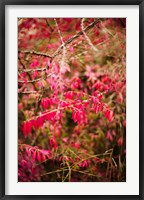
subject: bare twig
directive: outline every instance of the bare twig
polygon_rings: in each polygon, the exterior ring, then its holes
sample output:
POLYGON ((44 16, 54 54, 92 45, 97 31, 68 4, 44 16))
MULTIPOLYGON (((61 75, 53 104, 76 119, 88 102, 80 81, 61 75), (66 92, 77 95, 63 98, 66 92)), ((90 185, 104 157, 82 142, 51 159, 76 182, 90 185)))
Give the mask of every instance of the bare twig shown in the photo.
POLYGON ((46 17, 46 22, 47 26, 51 29, 52 32, 54 30, 52 26, 50 24, 47 18, 46 17))
POLYGON ((49 77, 53 74, 55 73, 52 73, 48 75, 47 76, 42 78, 34 79, 23 81, 19 80, 18 82, 21 83, 33 83, 37 82, 41 80, 44 80, 49 77))
POLYGON ((90 39, 87 35, 84 29, 84 18, 82 18, 81 23, 81 28, 86 40, 87 40, 88 43, 94 51, 98 52, 98 50, 92 43, 90 39))
POLYGON ((48 68, 37 68, 35 69, 19 69, 20 72, 29 72, 42 71, 46 70, 48 68))
POLYGON ((60 38, 62 43, 63 49, 63 53, 60 66, 60 73, 64 67, 65 58, 66 54, 66 49, 64 41, 61 33, 56 19, 54 19, 57 27, 60 38))
MULTIPOLYGON (((18 55, 18 60, 19 60, 24 69, 26 69, 26 68, 25 64, 24 64, 19 56, 18 55)), ((30 74, 27 72, 27 74, 29 77, 30 81, 32 81, 32 78, 30 74)), ((32 83, 34 88, 36 91, 36 87, 34 83, 33 85, 33 81, 32 83)), ((19 82, 19 81, 18 80, 18 82, 19 82)))
POLYGON ((20 81, 20 80, 17 82, 22 83, 33 83, 37 82, 41 80, 43 80, 43 78, 39 78, 37 79, 32 80, 20 81))
POLYGON ((22 92, 17 92, 20 94, 27 94, 36 93, 40 93, 37 91, 24 91, 22 92))
POLYGON ((38 56, 42 56, 52 58, 54 57, 48 54, 49 53, 40 52, 33 50, 18 50, 18 53, 33 54, 38 55, 38 56))
POLYGON ((55 173, 64 171, 68 171, 70 169, 61 169, 57 170, 49 172, 46 173, 41 175, 42 176, 55 173))
POLYGON ((111 33, 112 32, 108 30, 105 26, 102 21, 100 21, 102 26, 103 26, 105 32, 112 36, 113 37, 115 36, 111 33))

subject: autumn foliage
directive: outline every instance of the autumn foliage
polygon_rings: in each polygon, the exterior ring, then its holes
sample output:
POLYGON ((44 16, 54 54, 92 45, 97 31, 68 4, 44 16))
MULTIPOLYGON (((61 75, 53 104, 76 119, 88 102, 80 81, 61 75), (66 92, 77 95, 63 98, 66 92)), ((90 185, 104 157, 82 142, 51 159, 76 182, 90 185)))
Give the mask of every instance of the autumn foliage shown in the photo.
POLYGON ((122 18, 55 18, 19 18, 18 21, 18 179, 22 182, 102 182, 126 181, 126 19, 122 18))

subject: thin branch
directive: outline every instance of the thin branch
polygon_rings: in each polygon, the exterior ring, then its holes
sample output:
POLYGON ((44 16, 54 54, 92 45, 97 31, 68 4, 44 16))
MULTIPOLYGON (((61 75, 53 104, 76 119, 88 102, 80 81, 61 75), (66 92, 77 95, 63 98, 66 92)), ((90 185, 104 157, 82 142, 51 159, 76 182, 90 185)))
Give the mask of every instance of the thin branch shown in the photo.
POLYGON ((37 68, 35 69, 19 69, 20 72, 29 72, 42 71, 46 70, 48 68, 37 68))
POLYGON ((40 93, 37 91, 24 91, 22 92, 17 92, 20 94, 27 94, 36 93, 40 93))
POLYGON ((92 43, 90 39, 87 35, 84 29, 84 17, 81 21, 81 28, 85 38, 86 39, 88 43, 95 52, 98 52, 98 50, 92 43))
POLYGON ((61 71, 64 67, 65 58, 66 54, 66 50, 65 43, 64 41, 60 30, 56 19, 54 19, 57 27, 60 38, 62 43, 63 49, 63 53, 60 66, 60 73, 61 71))
POLYGON ((18 50, 18 53, 33 54, 35 55, 42 56, 52 58, 54 57, 48 54, 49 53, 40 52, 33 50, 18 50))
POLYGON ((64 171, 68 171, 70 169, 63 169, 62 167, 62 169, 49 172, 46 173, 41 175, 42 176, 50 174, 56 173, 64 171))
MULTIPOLYGON (((26 66, 25 65, 22 61, 20 57, 18 55, 18 59, 25 70, 26 70, 26 66)), ((27 71, 28 78, 29 76, 30 81, 32 81, 32 77, 31 76, 27 71)), ((33 81, 32 83, 35 90, 37 89, 35 85, 34 83, 33 85, 33 81)), ((18 80, 18 82, 19 82, 19 81, 18 80)))
POLYGON ((105 32, 112 36, 113 37, 115 36, 111 33, 112 32, 108 30, 105 26, 102 21, 100 21, 102 26, 103 26, 105 32))
POLYGON ((43 80, 43 78, 39 78, 37 79, 32 80, 20 81, 20 80, 17 82, 22 83, 32 83, 37 82, 41 80, 43 80))
POLYGON ((68 173, 69 179, 69 183, 71 180, 71 168, 68 162, 66 160, 66 163, 68 167, 69 171, 68 173))
POLYGON ((98 177, 97 175, 87 172, 74 169, 71 170, 77 172, 91 176, 98 177))
POLYGON ((44 80, 49 77, 53 74, 55 73, 52 73, 46 76, 46 77, 35 79, 31 80, 33 79, 24 81, 18 80, 19 83, 33 83, 37 82, 41 80, 44 80))
POLYGON ((18 59, 20 63, 23 67, 25 70, 26 68, 26 67, 19 56, 18 55, 18 59))
POLYGON ((52 26, 50 24, 47 18, 46 17, 46 22, 47 26, 51 29, 52 32, 54 30, 52 26))

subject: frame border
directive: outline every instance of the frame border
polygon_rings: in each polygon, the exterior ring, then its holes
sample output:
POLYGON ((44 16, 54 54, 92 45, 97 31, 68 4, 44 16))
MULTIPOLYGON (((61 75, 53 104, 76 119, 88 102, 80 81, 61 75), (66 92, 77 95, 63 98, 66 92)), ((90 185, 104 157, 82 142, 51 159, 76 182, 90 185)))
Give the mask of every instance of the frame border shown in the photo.
POLYGON ((0 124, 0 181, 0 199, 14 200, 15 199, 38 199, 36 200, 45 199, 74 199, 78 198, 85 199, 100 199, 104 200, 108 199, 113 200, 139 200, 137 199, 144 200, 144 174, 143 170, 144 166, 144 158, 143 160, 144 152, 143 142, 144 140, 144 122, 143 124, 144 116, 144 67, 143 69, 144 63, 144 0, 90 0, 86 2, 82 0, 69 0, 69 5, 139 5, 139 195, 5 195, 5 120, 5 63, 5 6, 8 5, 67 5, 66 0, 30 0, 32 1, 26 0, 21 1, 17 0, 0 0, 0 58, 0 124))

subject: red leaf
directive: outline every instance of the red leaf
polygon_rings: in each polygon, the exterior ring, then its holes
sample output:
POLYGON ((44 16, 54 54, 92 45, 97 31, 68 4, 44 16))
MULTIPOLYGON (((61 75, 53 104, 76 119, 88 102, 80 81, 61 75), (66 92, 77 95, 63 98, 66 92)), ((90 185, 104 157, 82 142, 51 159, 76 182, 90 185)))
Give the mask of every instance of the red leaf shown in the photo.
POLYGON ((37 159, 40 163, 41 159, 41 154, 38 150, 37 155, 37 159))
POLYGON ((36 153, 38 152, 34 151, 32 155, 33 162, 34 161, 36 161, 36 153))

